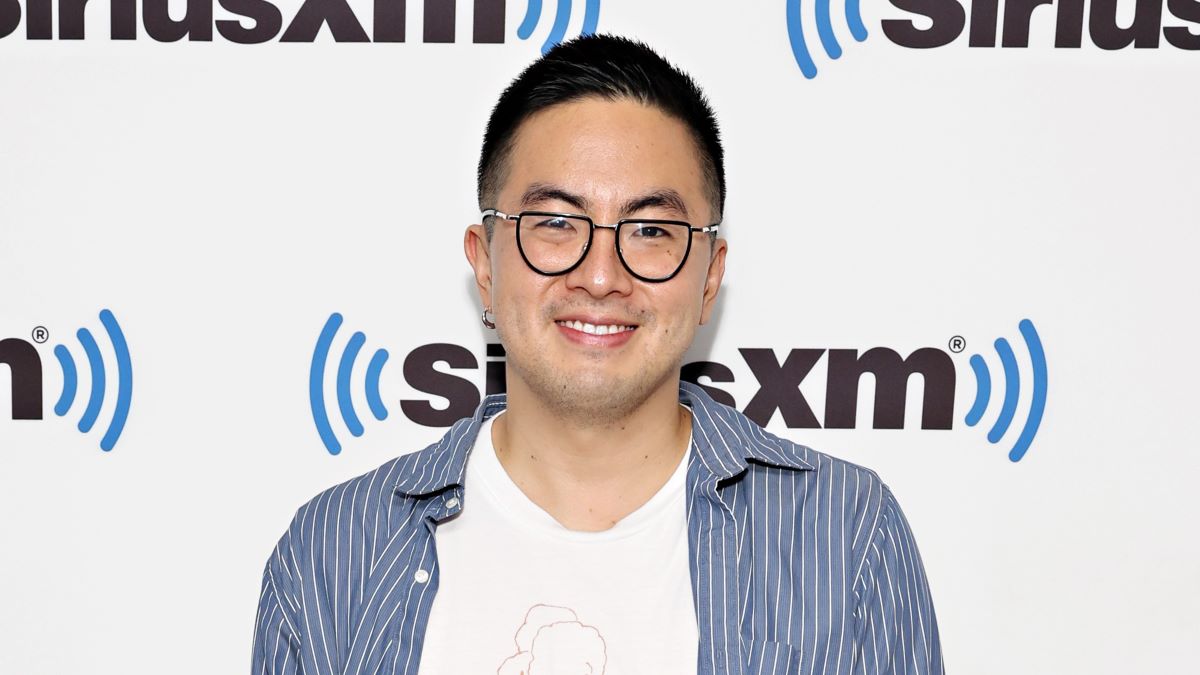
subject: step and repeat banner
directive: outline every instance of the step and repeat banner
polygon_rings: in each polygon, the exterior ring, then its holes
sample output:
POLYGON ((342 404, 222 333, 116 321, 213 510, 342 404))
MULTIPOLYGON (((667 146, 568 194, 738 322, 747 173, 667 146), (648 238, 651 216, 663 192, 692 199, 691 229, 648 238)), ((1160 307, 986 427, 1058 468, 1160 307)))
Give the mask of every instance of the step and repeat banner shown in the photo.
POLYGON ((1200 5, 1198 0, 778 0, 755 2, 605 0, 0 0, 0 672, 7 674, 246 672, 263 563, 297 507, 320 490, 429 443, 503 383, 504 350, 479 321, 479 306, 461 245, 463 229, 478 218, 473 177, 486 118, 501 89, 542 50, 581 33, 611 32, 645 40, 700 81, 718 112, 728 156, 728 271, 713 324, 703 329, 682 374, 779 434, 878 471, 898 496, 917 536, 934 595, 949 672, 975 675, 1188 673, 1200 627, 1196 409, 1200 220, 1200 5))

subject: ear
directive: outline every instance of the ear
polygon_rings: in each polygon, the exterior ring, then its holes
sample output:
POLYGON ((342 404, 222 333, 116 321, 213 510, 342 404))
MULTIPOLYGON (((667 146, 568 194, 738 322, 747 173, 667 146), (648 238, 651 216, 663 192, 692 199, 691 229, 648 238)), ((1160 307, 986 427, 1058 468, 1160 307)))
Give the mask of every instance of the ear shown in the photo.
POLYGON ((702 310, 699 324, 703 325, 707 323, 711 316, 722 281, 725 269, 725 260, 728 246, 726 239, 717 239, 712 242, 713 248, 706 276, 702 299, 702 310))
POLYGON ((490 255, 485 229, 482 224, 473 224, 467 228, 464 237, 464 251, 467 259, 472 268, 478 291, 483 307, 487 308, 492 306, 491 292, 492 288, 492 277, 490 255))

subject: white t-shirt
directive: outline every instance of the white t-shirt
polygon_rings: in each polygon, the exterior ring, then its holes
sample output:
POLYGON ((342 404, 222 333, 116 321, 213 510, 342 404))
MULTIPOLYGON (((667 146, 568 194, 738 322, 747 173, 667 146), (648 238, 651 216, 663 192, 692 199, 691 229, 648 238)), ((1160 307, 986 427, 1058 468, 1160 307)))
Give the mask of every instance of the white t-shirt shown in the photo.
POLYGON ((462 512, 454 519, 440 524, 435 534, 441 581, 430 614, 420 665, 420 675, 694 675, 697 671, 698 631, 691 590, 685 504, 685 477, 688 452, 665 484, 648 502, 604 532, 570 531, 531 501, 510 478, 496 456, 491 438, 492 418, 483 424, 466 469, 462 512))

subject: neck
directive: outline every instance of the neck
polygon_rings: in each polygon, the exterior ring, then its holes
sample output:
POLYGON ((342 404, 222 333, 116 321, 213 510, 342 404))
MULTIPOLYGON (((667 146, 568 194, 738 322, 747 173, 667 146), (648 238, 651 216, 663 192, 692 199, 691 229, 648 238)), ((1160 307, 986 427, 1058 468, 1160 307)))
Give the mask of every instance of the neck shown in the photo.
POLYGON ((594 531, 607 529, 646 502, 667 480, 685 454, 691 431, 691 415, 678 401, 678 378, 670 378, 639 406, 620 418, 608 419, 601 415, 586 419, 569 418, 550 408, 510 372, 507 412, 493 424, 493 440, 499 460, 511 478, 531 500, 569 529, 594 531))

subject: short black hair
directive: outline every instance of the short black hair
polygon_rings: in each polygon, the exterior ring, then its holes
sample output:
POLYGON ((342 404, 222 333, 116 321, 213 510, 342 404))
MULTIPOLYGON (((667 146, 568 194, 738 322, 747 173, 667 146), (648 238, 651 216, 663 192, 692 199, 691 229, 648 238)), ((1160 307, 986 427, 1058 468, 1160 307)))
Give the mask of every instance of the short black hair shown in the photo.
POLYGON ((716 118, 704 94, 691 77, 664 59, 643 42, 611 35, 595 34, 583 36, 556 46, 525 69, 502 93, 489 119, 484 137, 478 169, 478 196, 480 208, 495 208, 494 200, 503 180, 518 127, 533 114, 552 106, 594 96, 609 100, 628 99, 653 106, 684 123, 694 138, 702 166, 702 174, 716 221, 723 211, 726 192, 722 148, 716 118))

